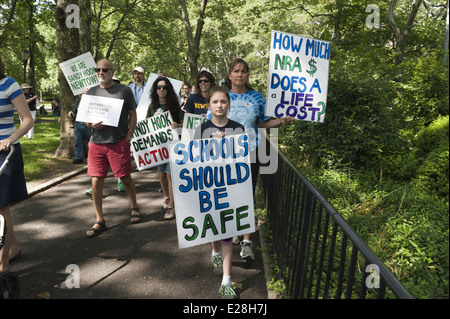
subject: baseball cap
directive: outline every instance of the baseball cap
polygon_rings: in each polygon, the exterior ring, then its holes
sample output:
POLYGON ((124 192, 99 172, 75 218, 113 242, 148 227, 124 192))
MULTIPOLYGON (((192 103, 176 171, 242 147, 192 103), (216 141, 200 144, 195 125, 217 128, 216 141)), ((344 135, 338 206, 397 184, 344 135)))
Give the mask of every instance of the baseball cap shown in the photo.
POLYGON ((136 71, 140 73, 144 73, 144 69, 141 67, 136 67, 133 71, 133 72, 136 71))

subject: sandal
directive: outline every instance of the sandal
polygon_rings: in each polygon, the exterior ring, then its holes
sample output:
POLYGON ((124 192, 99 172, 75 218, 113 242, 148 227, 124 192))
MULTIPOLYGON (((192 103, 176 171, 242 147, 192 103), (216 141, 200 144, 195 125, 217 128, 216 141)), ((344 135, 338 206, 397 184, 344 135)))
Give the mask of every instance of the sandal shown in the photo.
POLYGON ((102 222, 97 221, 94 226, 97 225, 99 225, 99 228, 95 228, 93 227, 89 230, 86 233, 86 237, 91 238, 95 237, 105 230, 107 229, 107 227, 104 218, 102 222))
POLYGON ((140 221, 140 215, 139 208, 132 208, 131 211, 130 223, 133 224, 139 223, 140 221))

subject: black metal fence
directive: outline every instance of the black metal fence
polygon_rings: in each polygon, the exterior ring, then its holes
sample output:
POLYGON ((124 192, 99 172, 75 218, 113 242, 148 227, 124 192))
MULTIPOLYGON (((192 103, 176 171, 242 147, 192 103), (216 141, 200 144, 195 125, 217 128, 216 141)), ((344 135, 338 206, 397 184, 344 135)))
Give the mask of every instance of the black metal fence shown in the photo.
POLYGON ((285 297, 299 299, 325 299, 334 298, 338 299, 393 298, 412 299, 411 295, 353 230, 333 207, 295 167, 291 164, 283 154, 270 143, 271 152, 278 153, 278 168, 275 174, 261 174, 265 196, 269 227, 271 232, 273 248, 273 258, 279 270, 278 275, 286 287, 285 297))

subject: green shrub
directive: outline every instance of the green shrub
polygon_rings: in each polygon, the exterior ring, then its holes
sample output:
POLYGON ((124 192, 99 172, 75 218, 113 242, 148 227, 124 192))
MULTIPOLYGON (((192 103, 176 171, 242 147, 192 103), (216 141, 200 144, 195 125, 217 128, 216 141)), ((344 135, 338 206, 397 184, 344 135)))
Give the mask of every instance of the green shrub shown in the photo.
POLYGON ((427 127, 423 129, 418 138, 414 152, 415 159, 417 163, 417 167, 416 176, 413 182, 424 191, 432 192, 443 198, 449 198, 449 116, 440 117, 427 127))

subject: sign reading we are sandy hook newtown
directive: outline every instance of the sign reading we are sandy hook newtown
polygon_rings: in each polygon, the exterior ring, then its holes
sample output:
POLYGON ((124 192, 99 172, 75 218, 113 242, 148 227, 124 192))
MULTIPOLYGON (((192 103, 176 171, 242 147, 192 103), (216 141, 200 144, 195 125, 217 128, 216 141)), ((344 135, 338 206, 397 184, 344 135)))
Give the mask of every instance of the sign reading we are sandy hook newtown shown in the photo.
POLYGON ((301 120, 317 122, 323 122, 325 117, 327 98, 330 52, 330 43, 326 41, 291 34, 278 31, 272 31, 272 35, 270 51, 270 61, 266 113, 267 116, 283 117, 290 116, 297 120, 301 120))
POLYGON ((176 217, 179 248, 185 248, 255 232, 255 225, 252 182, 250 163, 250 152, 247 134, 226 136, 221 139, 204 139, 172 143, 170 147, 170 162, 174 196, 177 218, 176 217))
POLYGON ((88 88, 99 85, 99 81, 95 72, 96 64, 90 52, 88 52, 81 55, 61 63, 59 65, 65 77, 71 88, 74 95, 82 94, 85 88, 88 88))

